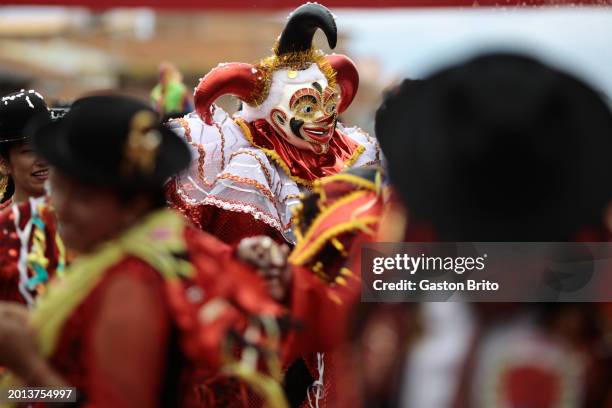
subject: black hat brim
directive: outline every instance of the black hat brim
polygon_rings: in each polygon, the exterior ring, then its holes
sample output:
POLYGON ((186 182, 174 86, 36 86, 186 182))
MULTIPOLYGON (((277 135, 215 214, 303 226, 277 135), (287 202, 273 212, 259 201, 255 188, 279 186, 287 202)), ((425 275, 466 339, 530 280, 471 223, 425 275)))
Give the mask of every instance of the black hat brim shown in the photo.
POLYGON ((155 189, 160 187, 171 177, 186 169, 192 157, 186 144, 173 132, 161 124, 157 129, 161 135, 161 142, 158 152, 155 167, 151 174, 137 174, 131 177, 127 177, 117 172, 110 172, 106 169, 100 169, 77 152, 73 151, 68 142, 68 134, 62 120, 52 122, 46 114, 46 117, 36 117, 26 129, 26 134, 31 140, 34 151, 51 165, 65 175, 83 182, 103 186, 132 189, 155 189))
POLYGON ((11 132, 9 133, 3 133, 0 137, 0 144, 7 143, 19 142, 27 140, 28 138, 27 136, 23 135, 23 132, 11 132))

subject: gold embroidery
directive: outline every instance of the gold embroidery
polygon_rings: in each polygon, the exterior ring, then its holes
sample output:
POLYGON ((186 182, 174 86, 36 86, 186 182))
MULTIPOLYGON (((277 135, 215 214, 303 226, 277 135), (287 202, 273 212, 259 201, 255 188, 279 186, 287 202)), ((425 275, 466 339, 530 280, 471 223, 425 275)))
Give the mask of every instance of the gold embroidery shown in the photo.
POLYGON ((373 191, 376 191, 376 184, 373 182, 363 178, 351 174, 343 173, 330 176, 320 179, 318 184, 322 186, 333 182, 340 181, 346 182, 365 189, 373 191))
POLYGON ((220 172, 224 171, 225 165, 225 155, 224 151, 225 145, 225 141, 224 134, 222 130, 220 125, 215 122, 213 124, 217 129, 219 133, 221 140, 221 165, 220 172))
POLYGON ((353 154, 345 164, 345 168, 351 167, 357 160, 365 150, 365 146, 359 145, 358 146, 353 154))
POLYGON ((272 188, 272 178, 267 168, 259 156, 255 153, 251 151, 241 149, 231 154, 229 161, 230 161, 236 156, 242 154, 246 154, 252 156, 260 165, 270 188, 272 188))
MULTIPOLYGON (((339 199, 327 208, 322 208, 320 213, 315 218, 304 235, 300 229, 299 234, 304 236, 302 240, 298 241, 289 259, 291 261, 296 262, 296 259, 301 259, 299 253, 303 251, 303 247, 307 246, 312 239, 313 234, 315 234, 319 226, 324 220, 327 214, 348 203, 366 196, 371 193, 364 191, 355 191, 339 199)), ((298 224, 295 225, 295 231, 299 230, 298 224)), ((329 237, 330 240, 338 234, 329 237)))
POLYGON ((303 198, 303 195, 301 194, 288 194, 288 195, 284 197, 283 202, 286 202, 291 199, 299 199, 303 198))
POLYGON ((344 233, 356 230, 360 230, 367 233, 372 233, 370 226, 375 224, 379 221, 379 217, 373 216, 369 216, 358 219, 338 224, 326 231, 315 239, 308 247, 308 248, 299 253, 294 249, 289 261, 296 265, 303 265, 309 261, 314 255, 316 255, 329 240, 344 233))
POLYGON ((226 179, 234 181, 240 183, 251 185, 255 187, 261 191, 268 199, 274 203, 276 203, 275 197, 270 190, 260 183, 253 179, 244 178, 231 174, 226 173, 218 175, 216 179, 226 179))
POLYGON ((335 88, 337 84, 335 71, 321 50, 311 49, 307 51, 288 53, 276 56, 276 45, 273 50, 275 54, 264 59, 259 62, 256 67, 261 76, 258 80, 258 84, 257 88, 245 102, 254 107, 261 105, 268 96, 274 72, 281 69, 288 69, 291 71, 298 71, 307 69, 311 64, 315 63, 327 79, 329 87, 335 88))
POLYGON ((198 153, 198 177, 203 184, 208 187, 210 187, 214 184, 208 182, 205 176, 205 163, 206 153, 204 147, 200 144, 192 143, 190 144, 197 149, 198 153))
POLYGON ((130 125, 130 129, 124 149, 124 155, 122 165, 122 172, 126 175, 131 175, 136 169, 145 174, 152 174, 155 168, 157 154, 161 145, 162 136, 155 128, 155 117, 153 113, 147 110, 143 110, 136 113, 132 118, 130 125))
POLYGON ((182 118, 175 119, 182 127, 184 131, 185 138, 188 143, 192 143, 191 130, 189 125, 186 119, 182 118))
MULTIPOLYGON (((198 154, 198 177, 201 182, 207 187, 211 187, 213 183, 208 182, 205 176, 205 168, 206 152, 203 145, 196 143, 192 141, 191 130, 189 124, 187 120, 183 118, 177 118, 176 121, 180 124, 184 131, 184 136, 186 141, 197 150, 198 154)), ((223 148, 224 140, 222 136, 222 151, 223 153, 223 148)))

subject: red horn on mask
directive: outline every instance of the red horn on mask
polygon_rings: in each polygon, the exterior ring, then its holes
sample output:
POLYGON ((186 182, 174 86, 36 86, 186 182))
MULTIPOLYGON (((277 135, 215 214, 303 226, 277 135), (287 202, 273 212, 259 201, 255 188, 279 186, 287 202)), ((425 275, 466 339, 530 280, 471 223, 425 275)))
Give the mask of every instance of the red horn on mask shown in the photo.
POLYGON ((194 94, 194 103, 196 111, 202 120, 209 125, 213 124, 211 109, 211 105, 221 96, 227 94, 233 95, 247 102, 251 99, 254 92, 257 88, 262 75, 253 65, 245 63, 228 63, 220 65, 209 72, 200 82, 196 88, 194 94))
POLYGON ((338 113, 344 112, 352 102, 357 92, 359 84, 359 76, 355 64, 347 57, 343 55, 327 55, 326 58, 332 67, 337 72, 336 79, 341 91, 339 106, 337 107, 338 113))

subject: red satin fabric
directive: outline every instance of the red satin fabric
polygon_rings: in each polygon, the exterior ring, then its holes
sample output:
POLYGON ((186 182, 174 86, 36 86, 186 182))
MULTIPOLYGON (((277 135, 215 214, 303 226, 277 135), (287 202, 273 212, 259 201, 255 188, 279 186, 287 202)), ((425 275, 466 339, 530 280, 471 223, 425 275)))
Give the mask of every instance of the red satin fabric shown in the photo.
POLYGON ((250 100, 254 92, 261 82, 258 78, 262 75, 253 65, 245 63, 226 63, 218 66, 209 72, 200 82, 195 90, 194 99, 196 110, 202 120, 209 125, 213 124, 211 111, 211 107, 216 99, 225 94, 230 94, 238 97, 242 100, 250 100))
POLYGON ((355 65, 351 59, 344 55, 336 54, 327 55, 326 58, 337 74, 336 76, 336 80, 341 89, 341 96, 340 103, 338 107, 338 112, 341 114, 350 106, 357 92, 359 84, 359 75, 355 65))
POLYGON ((271 126, 266 120, 260 119, 249 124, 253 141, 256 145, 267 149, 274 150, 290 170, 292 176, 296 176, 307 181, 313 181, 320 178, 336 174, 345 169, 346 162, 353 156, 360 145, 336 129, 334 135, 331 139, 327 153, 318 155, 309 150, 302 150, 286 142, 271 126))

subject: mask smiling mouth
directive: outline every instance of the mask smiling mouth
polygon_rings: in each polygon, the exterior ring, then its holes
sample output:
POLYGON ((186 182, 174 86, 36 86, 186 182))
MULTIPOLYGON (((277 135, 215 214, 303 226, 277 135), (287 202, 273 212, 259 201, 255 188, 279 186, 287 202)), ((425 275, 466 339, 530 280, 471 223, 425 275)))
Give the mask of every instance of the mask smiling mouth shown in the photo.
POLYGON ((312 126, 303 126, 302 130, 306 140, 312 141, 318 143, 327 144, 333 135, 335 130, 336 117, 337 116, 333 114, 322 118, 313 123, 312 122, 312 126))
POLYGON ((309 140, 313 141, 317 143, 328 143, 332 136, 335 128, 331 126, 327 127, 307 127, 303 126, 302 130, 305 140, 309 140))

